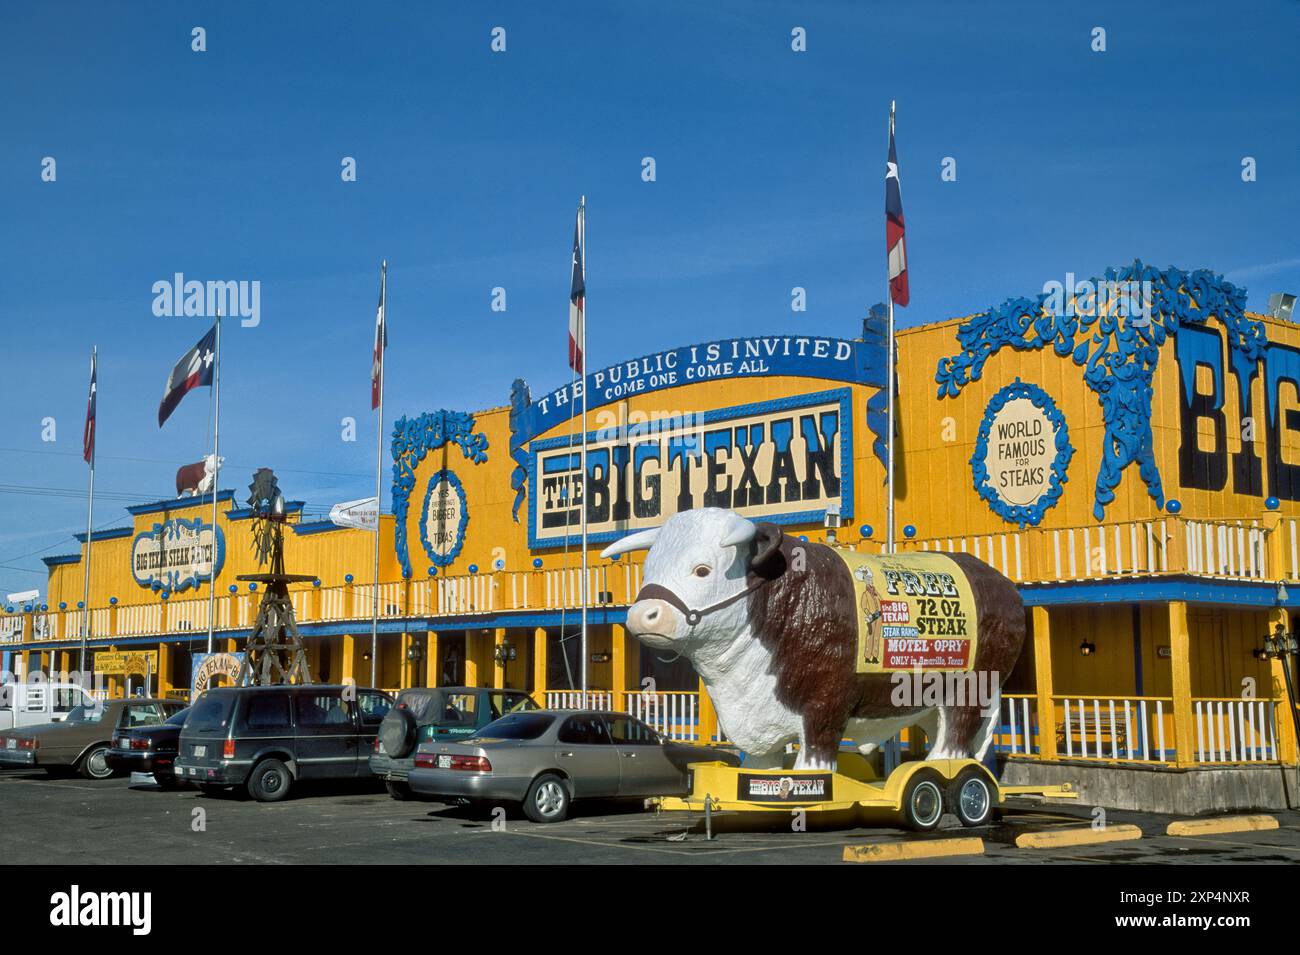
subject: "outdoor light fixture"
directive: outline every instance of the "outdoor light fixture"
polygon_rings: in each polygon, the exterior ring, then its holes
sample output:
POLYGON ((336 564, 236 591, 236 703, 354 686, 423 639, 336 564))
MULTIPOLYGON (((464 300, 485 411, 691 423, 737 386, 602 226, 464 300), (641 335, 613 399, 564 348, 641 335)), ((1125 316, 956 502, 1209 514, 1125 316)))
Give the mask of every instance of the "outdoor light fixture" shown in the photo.
POLYGON ((410 662, 417 662, 423 658, 424 650, 422 643, 413 643, 407 648, 406 655, 406 659, 410 662))
POLYGON ((1085 638, 1081 643, 1079 647, 1080 654, 1085 657, 1095 655, 1096 645, 1085 638))
POLYGON ((1264 635, 1263 659, 1278 659, 1281 664, 1289 704, 1286 708, 1291 712, 1294 730, 1300 736, 1300 713, 1295 705, 1296 698, 1290 659, 1297 652, 1298 646, 1296 638, 1293 634, 1287 631, 1285 626, 1279 622, 1272 633, 1264 635))
POLYGON ((497 645, 494 650, 494 658, 497 664, 503 667, 509 662, 517 660, 517 651, 515 646, 507 640, 497 645))
POLYGON ((1276 597, 1276 601, 1279 605, 1283 605, 1287 601, 1289 596, 1284 581, 1279 581, 1277 585, 1276 597))

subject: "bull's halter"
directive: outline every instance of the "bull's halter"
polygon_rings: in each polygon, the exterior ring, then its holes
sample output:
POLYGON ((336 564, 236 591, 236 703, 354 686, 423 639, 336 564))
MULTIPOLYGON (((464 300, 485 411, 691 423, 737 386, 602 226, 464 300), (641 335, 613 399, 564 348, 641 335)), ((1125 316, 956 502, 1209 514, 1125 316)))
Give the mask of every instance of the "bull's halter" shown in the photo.
POLYGON ((758 582, 733 595, 700 610, 691 609, 677 594, 663 585, 652 583, 644 585, 638 593, 634 602, 638 602, 644 599, 659 599, 668 603, 682 613, 688 625, 695 628, 704 617, 733 604, 771 582, 772 578, 761 578, 758 582))

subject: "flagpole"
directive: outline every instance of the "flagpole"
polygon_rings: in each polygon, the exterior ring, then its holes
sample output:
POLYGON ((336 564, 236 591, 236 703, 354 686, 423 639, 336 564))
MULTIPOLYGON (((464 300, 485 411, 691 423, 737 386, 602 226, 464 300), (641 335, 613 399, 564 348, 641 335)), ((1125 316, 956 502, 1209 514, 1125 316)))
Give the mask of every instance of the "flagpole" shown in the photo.
POLYGON ((583 282, 583 305, 581 319, 579 352, 581 356, 582 403, 581 492, 580 500, 581 512, 582 601, 581 616, 581 679, 583 708, 587 708, 588 672, 589 655, 588 646, 588 613, 589 593, 587 495, 587 382, 586 367, 588 362, 586 338, 587 314, 585 271, 587 252, 585 240, 585 194, 580 200, 579 221, 579 246, 581 250, 583 282))
MULTIPOLYGON (((79 678, 83 678, 86 671, 86 659, 90 627, 89 584, 90 579, 93 518, 93 504, 97 435, 92 434, 88 495, 86 544, 85 564, 83 578, 83 601, 82 639, 78 664, 79 678)), ((92 377, 97 391, 97 346, 92 346, 92 377)), ((97 420, 92 426, 97 430, 97 420)), ((97 419, 97 392, 96 394, 96 415, 97 419)), ((53 663, 50 669, 54 670, 53 663)))
POLYGON ((216 580, 218 545, 218 508, 217 503, 219 484, 219 430, 220 396, 221 314, 218 308, 216 318, 215 352, 213 378, 214 413, 213 420, 212 502, 211 515, 212 527, 209 572, 209 596, 207 654, 214 653, 215 605, 216 580))
MULTIPOLYGON (((895 550, 895 418, 895 327, 893 291, 889 281, 889 263, 888 255, 886 259, 888 312, 886 365, 887 369, 887 420, 886 424, 887 504, 886 523, 887 527, 886 553, 893 554, 895 550)), ((895 102, 891 101, 889 128, 892 137, 894 129, 895 102)))
POLYGON ((373 577, 370 687, 377 687, 377 664, 378 658, 377 629, 379 602, 380 518, 381 513, 382 459, 384 428, 384 411, 383 413, 386 337, 386 259, 381 262, 381 293, 382 325, 377 332, 376 346, 379 356, 378 380, 379 392, 376 452, 376 468, 375 495, 376 505, 373 550, 373 577))

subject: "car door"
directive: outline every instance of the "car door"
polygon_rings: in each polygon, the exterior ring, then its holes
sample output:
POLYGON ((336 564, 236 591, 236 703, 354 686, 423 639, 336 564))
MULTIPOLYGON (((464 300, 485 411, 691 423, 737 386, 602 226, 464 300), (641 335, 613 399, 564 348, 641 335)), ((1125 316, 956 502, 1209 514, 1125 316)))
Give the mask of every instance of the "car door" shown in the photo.
POLYGON ((294 693, 296 716, 295 748, 300 778, 354 778, 358 773, 359 740, 355 715, 356 705, 343 699, 340 689, 319 689, 304 687, 294 693))
POLYGON ((685 774, 668 759, 660 735, 639 720, 625 714, 609 714, 605 720, 613 745, 620 757, 620 782, 618 795, 630 797, 677 794, 683 793, 686 789, 685 774))
POLYGON ((611 797, 617 795, 620 775, 620 756, 610 739, 606 726, 598 713, 582 713, 566 717, 557 733, 555 749, 556 764, 569 777, 573 798, 611 797))

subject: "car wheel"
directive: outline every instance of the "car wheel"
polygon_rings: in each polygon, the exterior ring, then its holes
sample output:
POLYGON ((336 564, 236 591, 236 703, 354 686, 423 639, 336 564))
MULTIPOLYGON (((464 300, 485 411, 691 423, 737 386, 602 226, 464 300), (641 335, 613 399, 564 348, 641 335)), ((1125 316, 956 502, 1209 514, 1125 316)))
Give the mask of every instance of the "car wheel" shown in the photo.
POLYGON ((383 747, 384 754, 395 759, 406 757, 415 748, 416 742, 417 727, 415 719, 407 707, 399 705, 392 709, 384 716, 378 731, 378 737, 383 747))
POLYGON ((407 801, 415 799, 415 795, 407 782, 398 780, 397 781, 385 780, 385 786, 387 791, 391 798, 398 801, 407 801))
POLYGON ((114 771, 108 763, 107 758, 108 746, 101 744, 94 747, 83 756, 78 765, 78 771, 84 778, 100 780, 109 778, 114 775, 114 771))
POLYGON ((965 827, 976 827, 988 824, 992 818, 996 801, 995 789, 985 774, 975 767, 966 767, 949 786, 947 792, 947 800, 949 809, 965 827))
POLYGON ((247 789, 250 796, 260 802, 270 802, 279 801, 287 797, 292 783, 292 776, 284 763, 276 759, 266 759, 256 765, 247 782, 247 789))
POLYGON ((529 788, 523 802, 523 811, 529 820, 539 823, 552 823, 564 820, 567 816, 571 800, 565 780, 553 773, 546 773, 535 779, 529 788))
POLYGON ((904 790, 901 811, 902 821, 905 826, 916 831, 931 831, 937 828, 944 813, 944 791, 943 780, 938 772, 928 769, 923 769, 916 772, 909 780, 904 790))

